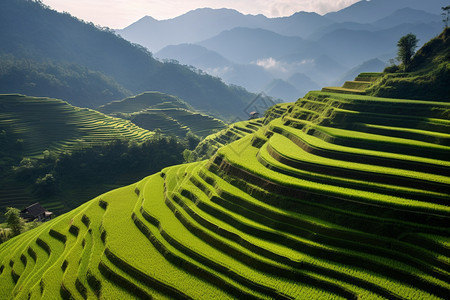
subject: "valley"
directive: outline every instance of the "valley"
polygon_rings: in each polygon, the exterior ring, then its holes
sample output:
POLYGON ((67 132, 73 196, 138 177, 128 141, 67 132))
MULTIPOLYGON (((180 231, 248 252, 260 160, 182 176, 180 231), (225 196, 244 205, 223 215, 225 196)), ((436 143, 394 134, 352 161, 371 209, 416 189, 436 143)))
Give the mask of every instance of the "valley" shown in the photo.
POLYGON ((263 15, 246 15, 233 9, 200 8, 166 21, 147 16, 122 30, 112 30, 52 9, 39 0, 5 0, 0 15, 0 45, 0 275, 0 299, 437 299, 448 299, 450 292, 450 58, 449 6, 440 8, 444 1, 388 0, 357 1, 341 10, 322 14, 301 11, 289 16, 269 18, 263 15), (443 12, 444 29, 435 19, 439 9, 443 12), (42 221, 38 212, 40 205, 48 219, 42 221), (397 46, 397 58, 387 63, 397 46))

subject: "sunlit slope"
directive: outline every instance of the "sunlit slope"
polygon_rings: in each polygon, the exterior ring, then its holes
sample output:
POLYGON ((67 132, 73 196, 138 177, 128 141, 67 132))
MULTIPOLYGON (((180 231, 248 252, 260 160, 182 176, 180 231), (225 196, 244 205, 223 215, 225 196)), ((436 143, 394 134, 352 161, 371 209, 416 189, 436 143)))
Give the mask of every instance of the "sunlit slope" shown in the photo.
POLYGON ((103 106, 99 107, 99 111, 107 114, 120 116, 128 119, 135 124, 141 127, 153 131, 159 128, 163 134, 174 135, 183 138, 190 132, 201 137, 205 137, 213 132, 225 128, 225 123, 220 120, 204 114, 196 112, 182 100, 174 96, 156 92, 146 92, 139 95, 118 101, 114 101, 103 106))
POLYGON ((208 159, 217 152, 216 151, 222 147, 240 139, 250 134, 253 134, 259 130, 263 125, 267 124, 272 120, 279 117, 287 111, 294 103, 281 103, 273 106, 265 112, 264 118, 254 119, 249 119, 251 120, 237 122, 230 125, 226 128, 216 133, 210 135, 201 141, 193 151, 193 160, 201 160, 208 159))
POLYGON ((340 93, 349 94, 366 95, 366 90, 374 85, 377 80, 382 77, 383 73, 361 73, 352 81, 347 81, 340 87, 326 87, 322 88, 322 92, 327 92, 340 93))
POLYGON ((34 156, 41 155, 44 150, 62 151, 70 149, 80 144, 89 145, 95 145, 115 139, 126 139, 140 142, 144 141, 154 134, 150 131, 143 129, 128 121, 118 118, 111 117, 90 109, 75 107, 62 100, 15 95, 0 95, 0 128, 9 135, 13 135, 16 139, 23 140, 23 149, 25 156, 34 156))
POLYGON ((170 167, 135 184, 100 196, 69 213, 0 246, 0 290, 7 296, 30 299, 63 297, 121 299, 128 297, 213 299, 217 298, 350 299, 447 299, 450 292, 450 137, 449 105, 444 103, 388 99, 356 95, 311 92, 291 106, 279 117, 235 142, 223 147, 208 161, 170 167))

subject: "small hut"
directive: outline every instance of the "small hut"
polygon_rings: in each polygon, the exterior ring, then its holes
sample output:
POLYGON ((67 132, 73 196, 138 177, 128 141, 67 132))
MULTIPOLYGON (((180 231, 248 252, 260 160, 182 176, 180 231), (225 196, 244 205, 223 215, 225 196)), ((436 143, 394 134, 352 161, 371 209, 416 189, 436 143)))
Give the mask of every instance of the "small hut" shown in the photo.
POLYGON ((32 221, 36 219, 36 220, 40 222, 44 222, 50 220, 54 214, 44 208, 38 203, 35 203, 27 207, 20 212, 20 217, 28 221, 32 221))
POLYGON ((249 120, 259 118, 259 112, 255 111, 253 111, 249 113, 250 117, 249 116, 249 120))

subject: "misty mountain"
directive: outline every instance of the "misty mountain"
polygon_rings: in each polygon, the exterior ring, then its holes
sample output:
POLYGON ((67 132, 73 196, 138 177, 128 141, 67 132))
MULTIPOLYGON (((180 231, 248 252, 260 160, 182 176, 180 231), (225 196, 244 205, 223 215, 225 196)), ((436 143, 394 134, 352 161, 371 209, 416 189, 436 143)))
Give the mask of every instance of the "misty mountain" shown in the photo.
POLYGON ((305 12, 301 11, 287 17, 267 18, 263 24, 259 28, 265 29, 277 33, 281 35, 290 36, 297 36, 302 38, 306 38, 313 32, 317 29, 335 23, 331 20, 324 17, 313 12, 305 12))
POLYGON ((265 17, 261 15, 257 16, 246 16, 232 9, 217 9, 203 8, 194 10, 173 19, 159 21, 147 16, 125 28, 117 31, 123 37, 133 42, 138 43, 146 47, 152 51, 157 51, 168 45, 174 45, 184 43, 191 43, 210 38, 225 30, 231 29, 238 26, 248 26, 254 24, 255 28, 265 17))
POLYGON ((268 30, 257 28, 243 28, 240 27, 225 31, 210 39, 197 43, 200 45, 217 52, 229 60, 239 63, 244 63, 255 62, 259 59, 270 58, 268 57, 276 58, 284 56, 288 54, 297 52, 304 48, 308 42, 299 37, 287 37, 268 30))
POLYGON ((283 57, 278 61, 274 62, 271 64, 285 72, 289 77, 297 73, 301 73, 305 74, 315 82, 322 86, 338 77, 349 69, 348 67, 344 66, 340 63, 326 54, 324 49, 317 47, 317 52, 315 55, 311 54, 307 56, 299 53, 283 57))
MULTIPOLYGON (((292 91, 291 86, 302 93, 304 84, 298 81, 292 83, 288 79, 297 73, 306 74, 311 81, 321 86, 333 83, 364 63, 376 59, 385 63, 390 59, 396 57, 397 42, 402 36, 411 32, 417 35, 420 44, 438 34, 442 28, 440 10, 443 5, 441 0, 422 1, 414 0, 373 0, 359 2, 338 12, 321 16, 314 13, 298 12, 288 17, 274 18, 267 18, 263 16, 244 15, 234 10, 222 9, 198 9, 173 19, 158 21, 150 17, 144 18, 119 32, 133 32, 135 38, 153 39, 154 43, 149 40, 144 45, 150 49, 157 45, 173 43, 155 54, 159 58, 179 60, 182 64, 192 65, 212 75, 222 78, 225 82, 240 85, 252 91, 269 90, 278 97, 285 98, 281 86, 292 91)), ((312 83, 304 78, 306 85, 312 83)))
MULTIPOLYGON (((255 96, 241 88, 224 84, 220 79, 176 63, 164 63, 153 58, 151 54, 141 46, 134 45, 108 30, 96 27, 92 24, 86 23, 65 13, 58 13, 39 2, 20 0, 4 0, 0 12, 0 27, 8 30, 0 30, 0 39, 7 42, 0 43, 0 53, 12 54, 21 59, 26 59, 31 63, 35 61, 61 61, 82 66, 111 78, 125 89, 136 95, 144 91, 158 91, 177 96, 183 99, 195 108, 226 118, 232 118, 235 114, 240 113, 247 103, 255 96)), ((65 99, 77 106, 81 103, 74 103, 73 99, 65 99)))
POLYGON ((380 29, 385 29, 397 26, 406 23, 416 24, 421 23, 435 23, 441 21, 441 16, 434 14, 429 13, 422 10, 418 10, 409 8, 403 8, 396 11, 390 15, 372 23, 373 26, 380 29))
POLYGON ((330 24, 334 22, 315 13, 300 12, 288 17, 272 18, 268 18, 262 15, 245 15, 235 10, 229 9, 222 9, 200 8, 192 11, 172 19, 159 21, 149 16, 144 17, 123 29, 115 31, 120 35, 132 42, 140 44, 152 51, 156 52, 169 45, 174 45, 186 43, 194 43, 214 37, 224 31, 238 27, 255 28, 259 28, 271 31, 282 35, 306 37, 319 28, 330 24))
POLYGON ((391 44, 386 42, 386 38, 373 32, 360 30, 339 29, 327 34, 326 34, 321 38, 318 41, 322 48, 329 49, 332 53, 332 57, 341 64, 347 67, 351 67, 369 59, 377 56, 383 53, 389 53, 395 50, 396 44, 391 44), (351 51, 349 51, 349 45, 351 45, 351 51))
POLYGON ((155 52, 155 57, 162 59, 174 59, 178 61, 183 64, 191 65, 206 71, 210 69, 229 67, 232 63, 217 52, 211 50, 199 45, 195 44, 180 44, 178 45, 172 45, 165 47, 156 53, 155 52))
POLYGON ((263 91, 268 95, 273 97, 277 97, 287 102, 295 102, 299 98, 303 96, 310 91, 315 90, 320 90, 321 86, 320 86, 310 78, 306 75, 302 73, 295 73, 290 77, 286 80, 278 78, 273 80, 268 84, 264 87, 263 91))
POLYGON ((167 46, 154 55, 161 59, 174 59, 185 65, 191 65, 201 69, 209 74, 219 77, 229 84, 243 86, 250 91, 255 92, 259 92, 271 81, 276 77, 262 67, 255 64, 239 64, 231 62, 216 52, 199 45, 193 44, 181 44, 179 45, 167 46))
POLYGON ((329 34, 337 30, 343 30, 372 31, 376 31, 378 28, 371 24, 364 24, 353 22, 344 22, 340 23, 334 23, 330 25, 323 27, 320 28, 313 32, 307 39, 316 41, 323 37, 324 35, 329 34))
POLYGON ((414 33, 420 41, 426 41, 430 39, 440 32, 441 28, 441 24, 436 22, 435 23, 419 24, 412 24, 408 23, 399 25, 395 27, 377 31, 357 30, 339 29, 324 35, 318 41, 322 48, 330 50, 328 54, 339 62, 348 67, 356 66, 362 62, 378 57, 385 54, 395 58, 396 56, 397 41, 403 36, 409 33, 414 33))
MULTIPOLYGON (((263 90, 266 85, 275 78, 275 75, 268 71, 262 67, 254 64, 234 64, 222 69, 217 69, 209 71, 214 75, 218 76, 228 83, 246 87, 249 91, 257 93, 263 90)), ((276 98, 280 96, 275 95, 276 98)))
POLYGON ((276 95, 286 102, 295 102, 299 97, 303 96, 299 90, 289 83, 281 79, 275 79, 267 85, 264 89, 264 91, 267 95, 272 96, 276 95))
POLYGON ((309 77, 306 75, 302 73, 296 73, 287 79, 287 82, 296 87, 301 93, 305 93, 312 90, 318 90, 322 87, 321 86, 315 82, 309 77))
POLYGON ((421 10, 433 14, 440 15, 441 11, 441 7, 448 5, 448 0, 394 0, 362 0, 337 12, 331 12, 324 15, 327 18, 336 22, 345 22, 370 23, 374 22, 390 15, 400 9, 407 7, 416 10, 421 10))

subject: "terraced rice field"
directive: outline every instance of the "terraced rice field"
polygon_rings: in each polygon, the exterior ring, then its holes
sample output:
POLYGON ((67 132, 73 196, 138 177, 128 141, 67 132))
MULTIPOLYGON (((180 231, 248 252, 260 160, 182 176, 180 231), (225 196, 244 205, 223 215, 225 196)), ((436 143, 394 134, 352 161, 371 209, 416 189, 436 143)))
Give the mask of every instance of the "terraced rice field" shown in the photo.
POLYGON ((225 128, 225 123, 212 117, 184 109, 175 108, 169 108, 165 109, 148 109, 142 112, 130 114, 130 121, 143 128, 153 131, 160 129, 163 134, 176 136, 182 138, 186 137, 187 133, 190 132, 200 137, 205 137, 216 131, 221 130, 225 128))
POLYGON ((362 73, 353 81, 346 81, 342 87, 325 87, 321 90, 324 92, 329 92, 340 93, 351 94, 364 95, 366 94, 365 90, 368 88, 376 81, 382 76, 382 73, 362 73))
POLYGON ((116 139, 124 139, 142 142, 150 138, 154 133, 143 129, 128 121, 118 118, 111 117, 90 109, 75 107, 61 100, 46 98, 31 97, 20 95, 0 95, 0 128, 22 140, 25 156, 33 157, 42 156, 44 150, 62 151, 85 145, 96 145, 116 139))
POLYGON ((214 155, 218 149, 242 138, 250 134, 255 134, 255 140, 259 140, 257 138, 260 133, 259 130, 262 126, 268 124, 270 121, 280 117, 294 104, 291 103, 283 103, 275 105, 265 112, 265 118, 253 119, 246 121, 237 122, 218 132, 210 135, 201 141, 193 151, 199 160, 207 159, 214 155))
POLYGON ((446 116, 450 104, 444 103, 375 98, 352 94, 311 92, 294 104, 287 105, 271 118, 252 121, 257 128, 249 132, 239 123, 234 130, 248 132, 239 139, 220 148, 210 160, 167 168, 133 185, 109 192, 46 224, 0 245, 0 290, 8 297, 21 299, 54 298, 90 298, 121 299, 135 297, 142 299, 159 298, 226 299, 448 299, 450 291, 450 121, 446 116))
POLYGON ((200 137, 205 137, 226 127, 225 123, 220 120, 207 115, 195 112, 191 107, 177 97, 157 92, 147 92, 136 96, 113 102, 99 107, 99 111, 112 115, 124 115, 128 118, 135 124, 145 129, 152 131, 160 129, 163 134, 176 136, 182 138, 186 137, 187 133, 191 132, 200 137))

